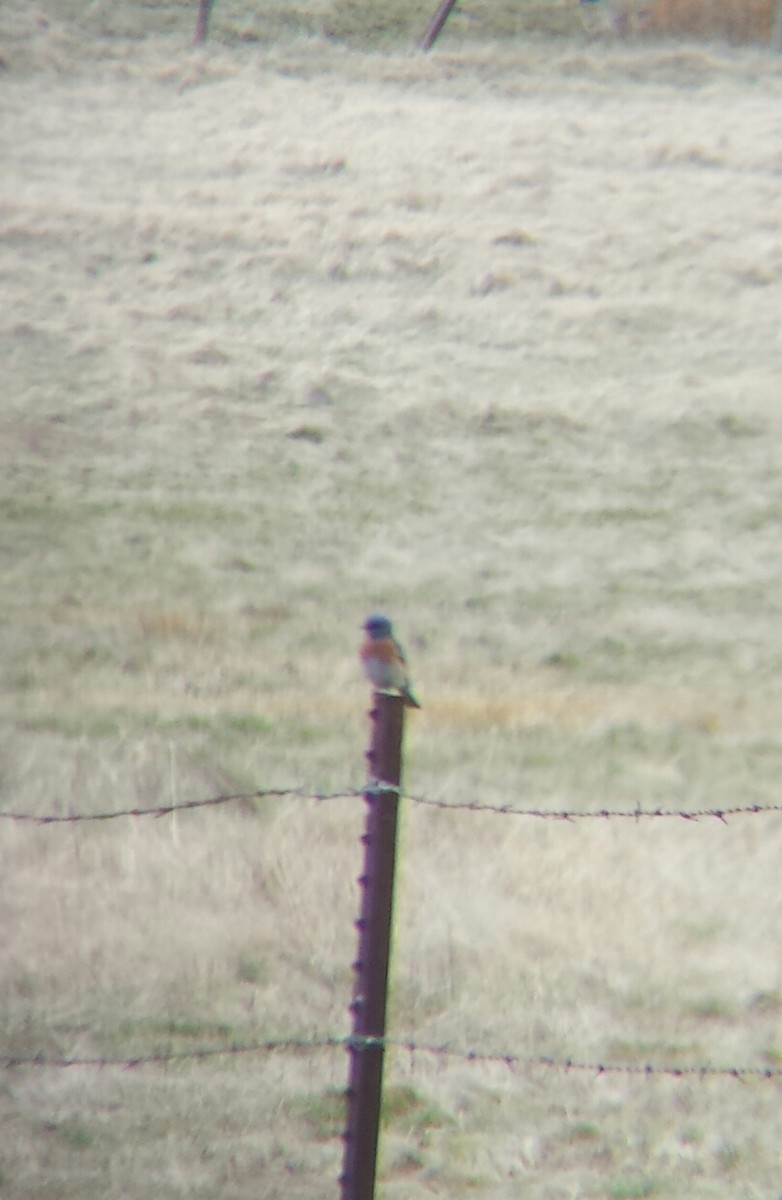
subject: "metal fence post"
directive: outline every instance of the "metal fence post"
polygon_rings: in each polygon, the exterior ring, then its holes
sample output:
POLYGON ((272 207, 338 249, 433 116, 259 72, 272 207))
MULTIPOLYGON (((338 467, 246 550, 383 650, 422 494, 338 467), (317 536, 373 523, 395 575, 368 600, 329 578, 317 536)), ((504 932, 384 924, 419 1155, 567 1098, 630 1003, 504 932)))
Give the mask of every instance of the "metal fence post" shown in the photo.
POLYGON ((424 51, 428 51, 434 43, 442 30, 451 11, 456 4, 456 0, 442 0, 421 43, 421 47, 424 51))
POLYGON ((359 881, 362 890, 361 911, 356 923, 359 934, 352 1005, 353 1039, 349 1045, 349 1068, 347 1116, 342 1174, 340 1178, 342 1200, 374 1200, 380 1118, 388 978, 390 952, 397 823, 405 702, 402 696, 379 692, 374 694, 372 741, 368 752, 369 782, 365 797, 367 808, 364 842, 364 869, 359 881), (391 785, 388 791, 376 786, 383 783, 391 785))
POLYGON ((205 42, 207 36, 209 21, 214 0, 199 0, 199 4, 196 27, 194 38, 195 44, 201 44, 205 42))

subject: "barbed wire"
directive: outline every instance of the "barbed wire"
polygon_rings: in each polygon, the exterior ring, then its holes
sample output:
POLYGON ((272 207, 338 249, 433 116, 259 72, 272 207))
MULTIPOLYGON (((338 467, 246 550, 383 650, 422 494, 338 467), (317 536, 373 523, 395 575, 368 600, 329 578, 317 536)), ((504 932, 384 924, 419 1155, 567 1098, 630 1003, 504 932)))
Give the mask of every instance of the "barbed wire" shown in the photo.
POLYGON ((645 808, 639 804, 632 808, 616 809, 550 809, 539 807, 520 807, 509 804, 489 804, 476 801, 449 801, 406 792, 403 788, 379 781, 372 781, 363 788, 352 787, 333 791, 312 790, 303 786, 259 789, 251 792, 224 794, 206 798, 96 812, 52 812, 39 814, 0 809, 0 820, 43 825, 71 824, 85 822, 103 822, 121 818, 162 817, 176 813, 270 799, 310 800, 320 803, 340 799, 354 799, 369 796, 397 795, 416 805, 446 811, 461 811, 569 822, 588 820, 612 820, 678 819, 694 822, 708 818, 726 823, 729 817, 782 813, 782 804, 753 804, 691 809, 657 807, 645 808))
POLYGON ((782 1067, 697 1064, 613 1063, 599 1060, 586 1061, 568 1057, 561 1059, 547 1055, 530 1056, 521 1054, 458 1048, 449 1043, 431 1044, 405 1038, 346 1035, 324 1035, 309 1037, 290 1037, 252 1042, 235 1042, 219 1046, 194 1047, 122 1058, 114 1056, 95 1056, 73 1057, 38 1055, 0 1055, 0 1067, 65 1069, 77 1067, 98 1069, 113 1068, 131 1070, 147 1066, 164 1066, 187 1061, 198 1061, 249 1054, 300 1053, 327 1049, 364 1050, 378 1048, 401 1050, 411 1055, 426 1054, 442 1059, 471 1063, 500 1065, 512 1069, 541 1069, 589 1074, 597 1077, 608 1074, 647 1077, 660 1076, 691 1079, 726 1078, 738 1080, 770 1080, 782 1077, 782 1067))
POLYGON ((266 799, 290 798, 311 800, 321 802, 343 798, 355 798, 364 794, 364 790, 353 789, 333 792, 309 791, 305 787, 261 789, 246 793, 224 794, 208 798, 174 802, 146 807, 136 806, 128 808, 91 813, 76 812, 35 814, 0 809, 0 819, 43 825, 50 825, 85 822, 100 822, 120 818, 153 816, 157 818, 181 812, 266 799))
POLYGON ((558 1059, 549 1055, 528 1056, 511 1053, 460 1050, 449 1045, 423 1045, 413 1042, 391 1040, 385 1043, 395 1045, 413 1054, 424 1052, 443 1058, 450 1058, 462 1061, 498 1064, 512 1069, 521 1068, 528 1069, 543 1068, 565 1072, 581 1072, 597 1076, 615 1074, 647 1077, 656 1076, 666 1076, 678 1078, 693 1077, 704 1079, 709 1077, 741 1079, 754 1078, 768 1080, 782 1076, 782 1068, 768 1067, 724 1066, 709 1064, 688 1065, 640 1063, 632 1064, 577 1060, 572 1058, 558 1059))
POLYGON ((293 1037, 252 1042, 234 1042, 218 1046, 194 1047, 133 1056, 124 1058, 113 1056, 50 1056, 43 1054, 29 1055, 0 1055, 0 1067, 11 1068, 29 1067, 52 1068, 65 1068, 78 1067, 135 1069, 143 1066, 164 1065, 191 1060, 201 1061, 213 1058, 250 1054, 300 1051, 342 1047, 346 1044, 347 1038, 336 1036, 324 1036, 308 1038, 293 1037))
POLYGON ((498 815, 528 817, 561 821, 628 819, 637 821, 649 818, 678 818, 689 821, 696 821, 706 818, 714 818, 726 824, 728 817, 769 813, 782 813, 782 804, 761 805, 757 804, 694 809, 645 808, 640 805, 629 809, 545 809, 537 807, 519 807, 481 803, 473 801, 461 802, 444 801, 417 795, 408 795, 408 799, 414 804, 444 810, 483 812, 498 815))

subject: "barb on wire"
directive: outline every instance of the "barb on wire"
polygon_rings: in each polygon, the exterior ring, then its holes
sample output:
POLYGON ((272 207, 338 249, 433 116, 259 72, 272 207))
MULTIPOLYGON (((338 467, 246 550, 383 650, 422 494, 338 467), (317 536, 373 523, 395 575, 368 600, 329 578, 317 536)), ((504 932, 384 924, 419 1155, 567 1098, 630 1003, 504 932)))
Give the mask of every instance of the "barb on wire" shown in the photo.
POLYGON ((472 1063, 498 1064, 513 1069, 544 1069, 566 1072, 579 1072, 595 1076, 611 1074, 645 1077, 660 1076, 694 1079, 720 1078, 770 1080, 782 1077, 782 1067, 721 1066, 709 1063, 689 1065, 679 1064, 619 1063, 580 1060, 569 1057, 561 1059, 546 1055, 531 1056, 510 1052, 496 1052, 457 1048, 450 1043, 430 1044, 404 1038, 352 1035, 328 1035, 309 1037, 293 1037, 169 1051, 125 1058, 93 1056, 83 1057, 65 1057, 0 1055, 0 1067, 63 1068, 78 1067, 130 1069, 247 1054, 298 1053, 337 1048, 358 1050, 380 1046, 399 1049, 411 1054, 427 1054, 443 1059, 472 1063))
POLYGON ((262 789, 247 793, 226 794, 213 797, 146 807, 136 807, 92 813, 61 813, 31 814, 0 809, 0 819, 43 825, 50 825, 85 822, 101 822, 119 818, 153 816, 160 817, 180 812, 264 799, 284 798, 307 799, 322 802, 334 799, 362 796, 364 791, 348 790, 327 793, 308 790, 304 788, 279 788, 275 789, 262 789))

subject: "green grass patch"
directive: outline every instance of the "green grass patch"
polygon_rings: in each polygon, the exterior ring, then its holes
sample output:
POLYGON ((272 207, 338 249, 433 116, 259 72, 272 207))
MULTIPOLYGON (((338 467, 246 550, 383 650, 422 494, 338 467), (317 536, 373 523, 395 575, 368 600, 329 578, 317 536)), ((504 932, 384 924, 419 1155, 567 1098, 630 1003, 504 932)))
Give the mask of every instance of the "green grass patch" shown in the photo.
POLYGON ((229 1022, 211 1019, 186 1016, 150 1017, 125 1020, 113 1027, 107 1026, 102 1035, 104 1040, 110 1044, 113 1053, 140 1053, 139 1046, 154 1048, 144 1050, 145 1053, 163 1052, 161 1048, 162 1043, 167 1051, 182 1043, 195 1042, 225 1042, 239 1040, 239 1030, 229 1022))
POLYGON ((609 1186, 607 1195, 612 1200, 643 1200, 647 1197, 657 1195, 659 1191, 659 1184, 654 1179, 640 1179, 638 1180, 622 1180, 609 1186))
POLYGON ((341 1136, 345 1130, 347 1112, 345 1090, 342 1088, 330 1087, 321 1092, 311 1094, 294 1100, 291 1104, 292 1111, 304 1120, 308 1126, 313 1137, 319 1141, 327 1141, 341 1136))
POLYGON ((381 1121, 384 1128, 392 1128, 410 1133, 421 1133, 428 1129, 445 1127, 453 1124, 453 1119, 441 1107, 410 1085, 390 1085, 384 1089, 381 1112, 381 1121))
POLYGON ((701 1048, 691 1043, 687 1044, 663 1039, 644 1039, 616 1038, 609 1041, 606 1050, 606 1059, 610 1061, 639 1065, 665 1066, 671 1064, 686 1063, 701 1052, 701 1048))
POLYGON ((211 504, 196 500, 170 502, 148 501, 139 498, 133 501, 131 507, 135 516, 148 518, 156 525, 170 527, 195 525, 202 528, 237 523, 245 523, 249 518, 249 514, 244 510, 215 503, 211 504))
POLYGON ((95 1143, 95 1134, 85 1123, 76 1118, 47 1123, 46 1131, 55 1135, 62 1144, 69 1149, 77 1151, 88 1150, 95 1143))
MULTIPOLYGON (((149 710, 120 709, 114 712, 99 713, 87 711, 68 713, 51 712, 19 717, 15 723, 17 729, 24 732, 55 734, 69 739, 91 737, 102 740, 123 736, 155 733, 163 735, 184 734, 207 735, 216 742, 241 742, 274 733, 278 725, 265 717, 251 713, 218 713, 214 714, 186 713, 175 716, 168 716, 149 710)), ((321 733, 314 727, 305 726, 303 733, 296 732, 305 739, 315 740, 321 733)))
POLYGON ((568 1141, 578 1143, 590 1143, 596 1140, 600 1137, 600 1131, 597 1125, 589 1121, 578 1121, 569 1126, 565 1132, 565 1136, 568 1141))
POLYGON ((265 984, 270 978, 271 973, 268 964, 260 960, 250 957, 241 957, 236 969, 236 977, 239 982, 255 985, 265 984))
POLYGON ((735 1003, 729 1001, 725 998, 714 995, 709 995, 691 1001, 686 1007, 687 1014, 695 1019, 710 1022, 733 1022, 738 1015, 735 1003))
POLYGON ((249 713, 238 713, 234 714, 223 714, 219 720, 219 728, 227 734, 244 738, 272 734, 275 730, 275 724, 268 719, 257 714, 249 713))
POLYGON ((121 736, 127 729, 126 720, 117 715, 84 713, 78 714, 63 714, 50 713, 16 719, 16 727, 24 732, 54 734, 67 738, 81 738, 88 737, 102 740, 121 736))

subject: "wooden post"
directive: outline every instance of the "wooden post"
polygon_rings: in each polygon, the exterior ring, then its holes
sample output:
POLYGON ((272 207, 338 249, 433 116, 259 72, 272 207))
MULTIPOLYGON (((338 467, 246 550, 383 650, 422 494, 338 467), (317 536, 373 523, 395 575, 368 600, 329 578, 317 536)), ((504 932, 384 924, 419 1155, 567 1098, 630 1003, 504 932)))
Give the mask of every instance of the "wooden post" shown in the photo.
POLYGON ((400 695, 378 692, 374 694, 372 742, 368 754, 369 782, 365 797, 367 808, 364 842, 364 868, 359 880, 362 891, 361 913, 356 923, 359 934, 352 1005, 353 1037, 349 1045, 348 1109, 342 1172, 340 1179, 342 1200, 374 1200, 380 1121, 393 900, 397 823, 405 701, 400 695))
POLYGON ((207 36, 209 21, 214 2, 214 0, 199 0, 199 6, 194 40, 195 44, 201 44, 205 42, 207 36))
POLYGON ((421 45, 423 50, 428 51, 434 43, 442 30, 449 15, 456 3, 456 0, 441 0, 434 17, 422 41, 421 45))

